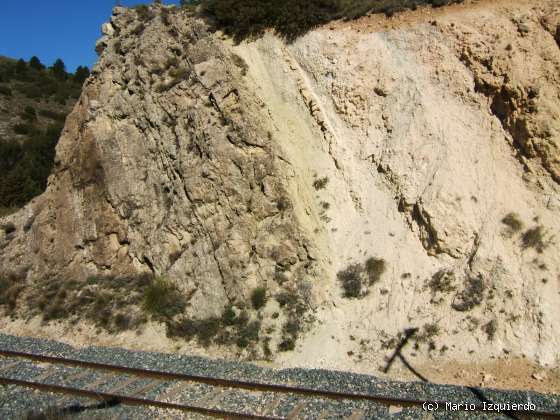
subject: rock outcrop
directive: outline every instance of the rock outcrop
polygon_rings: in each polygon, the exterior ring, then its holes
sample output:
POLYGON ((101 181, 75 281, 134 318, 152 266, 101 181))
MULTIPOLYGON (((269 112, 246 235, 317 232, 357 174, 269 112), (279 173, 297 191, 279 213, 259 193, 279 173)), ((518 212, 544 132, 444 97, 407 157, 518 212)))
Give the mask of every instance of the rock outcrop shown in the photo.
POLYGON ((525 357, 548 367, 559 364, 560 280, 560 152, 560 49, 558 45, 559 14, 554 1, 526 1, 504 2, 472 1, 446 8, 405 12, 389 21, 377 16, 326 25, 288 44, 272 34, 236 45, 187 11, 162 12, 158 7, 145 22, 132 10, 117 8, 97 47, 101 56, 67 125, 58 147, 56 167, 45 193, 20 212, 2 221, 13 228, 1 238, 0 262, 4 274, 13 273, 29 284, 39 277, 67 276, 79 279, 94 275, 125 275, 148 272, 171 279, 188 298, 187 315, 194 318, 218 317, 228 305, 242 305, 256 286, 265 286, 272 297, 288 289, 310 303, 317 321, 293 351, 278 356, 279 363, 369 370, 392 349, 405 328, 418 327, 415 351, 421 362, 436 358, 462 361, 525 357), (346 298, 342 286, 360 288, 355 299, 346 298))
POLYGON ((258 122, 267 118, 265 106, 251 94, 242 74, 245 70, 232 59, 230 50, 198 20, 177 13, 164 23, 160 14, 145 22, 132 10, 116 8, 111 23, 103 26, 104 36, 97 45, 100 59, 84 88, 81 98, 69 118, 57 149, 56 166, 46 193, 16 217, 17 234, 5 238, 2 251, 2 272, 7 276, 13 273, 28 280, 46 277, 84 279, 93 276, 151 273, 172 279, 189 299, 192 317, 219 316, 227 305, 247 300, 250 290, 265 283, 280 266, 294 282, 308 281, 307 273, 312 271, 307 242, 299 230, 285 186, 288 175, 278 169, 282 156, 278 145, 269 131, 258 122))

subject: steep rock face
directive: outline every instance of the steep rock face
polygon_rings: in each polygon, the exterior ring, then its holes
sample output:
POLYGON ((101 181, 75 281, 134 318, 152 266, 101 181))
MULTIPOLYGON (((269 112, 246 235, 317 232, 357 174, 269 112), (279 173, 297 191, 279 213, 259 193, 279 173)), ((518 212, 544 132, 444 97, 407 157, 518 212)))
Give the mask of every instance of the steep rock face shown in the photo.
POLYGON ((421 8, 387 22, 384 17, 370 17, 351 22, 338 22, 311 32, 289 45, 271 34, 235 45, 183 11, 141 23, 134 12, 118 8, 99 45, 100 61, 66 127, 58 149, 57 167, 46 193, 21 212, 6 220, 0 260, 4 271, 13 271, 30 282, 39 277, 152 272, 172 278, 189 298, 189 315, 202 318, 219 314, 228 302, 245 301, 251 288, 265 283, 273 296, 282 289, 272 279, 277 266, 289 280, 284 285, 316 304, 316 323, 294 351, 278 357, 280 363, 370 371, 390 352, 406 327, 418 327, 416 361, 479 361, 523 357, 551 367, 558 363, 560 308, 559 212, 558 153, 559 138, 558 113, 560 51, 554 37, 559 23, 554 1, 480 2, 434 10, 421 8), (350 274, 372 279, 354 300, 346 298, 340 282, 350 274), (384 260, 384 272, 373 263, 384 260))
POLYGON ((246 300, 250 290, 266 282, 279 265, 297 281, 304 280, 310 261, 303 236, 299 233, 284 186, 286 176, 277 170, 279 158, 272 137, 258 122, 266 118, 262 105, 248 92, 242 77, 243 68, 235 65, 228 50, 197 20, 178 14, 164 25, 161 15, 143 23, 134 11, 116 8, 112 23, 103 27, 106 36, 98 43, 100 59, 77 105, 69 119, 57 150, 56 169, 50 180, 48 191, 18 216, 16 236, 3 246, 2 257, 4 276, 15 270, 28 279, 59 276, 81 279, 94 275, 120 275, 149 272, 171 278, 188 297, 193 317, 219 316, 227 304, 246 300))
POLYGON ((415 356, 423 360, 482 360, 523 357, 554 367, 558 360, 556 326, 559 319, 558 248, 558 188, 553 168, 558 159, 558 69, 560 53, 548 31, 535 23, 526 34, 515 31, 520 14, 532 23, 551 16, 552 2, 532 8, 524 2, 492 4, 480 1, 443 10, 404 14, 391 30, 378 30, 384 23, 375 18, 364 18, 352 24, 335 24, 308 34, 289 46, 270 36, 234 48, 250 64, 249 74, 259 96, 270 108, 277 138, 282 138, 288 161, 297 169, 298 185, 310 185, 314 179, 328 178, 327 188, 310 194, 305 188, 292 192, 303 225, 315 227, 312 235, 324 261, 331 268, 327 290, 331 299, 318 313, 318 327, 304 339, 300 351, 280 357, 281 362, 353 369, 381 364, 406 327, 419 327, 415 356), (520 101, 505 118, 499 118, 495 99, 479 88, 484 73, 474 62, 498 62, 503 76, 528 98, 533 90, 541 92, 531 109, 520 101), (384 259, 389 268, 364 299, 350 301, 341 296, 338 274, 372 257, 384 259), (527 153, 511 128, 515 123, 533 127, 523 142, 534 145, 535 153, 527 153), (476 61, 466 53, 488 46, 476 61), (509 43, 519 56, 509 60, 509 43), (512 230, 510 218, 521 223, 512 230))

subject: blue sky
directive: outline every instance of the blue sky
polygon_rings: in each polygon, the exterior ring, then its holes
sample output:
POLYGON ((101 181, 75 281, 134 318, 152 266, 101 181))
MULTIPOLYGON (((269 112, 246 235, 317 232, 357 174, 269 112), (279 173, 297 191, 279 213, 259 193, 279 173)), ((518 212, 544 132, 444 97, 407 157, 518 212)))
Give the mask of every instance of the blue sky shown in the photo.
MULTIPOLYGON (((12 1, 4 0, 2 4, 0 16, 0 55, 15 58, 23 58, 27 60, 34 55, 38 56, 44 64, 51 65, 56 58, 62 58, 66 64, 68 71, 74 71, 78 65, 86 65, 91 68, 97 59, 94 49, 96 40, 100 37, 100 30, 101 24, 109 20, 112 8, 115 4, 115 0, 40 0, 12 1)), ((130 6, 142 3, 151 3, 151 1, 129 0, 122 0, 121 5, 130 6)), ((164 4, 178 3, 178 1, 163 0, 164 4)))

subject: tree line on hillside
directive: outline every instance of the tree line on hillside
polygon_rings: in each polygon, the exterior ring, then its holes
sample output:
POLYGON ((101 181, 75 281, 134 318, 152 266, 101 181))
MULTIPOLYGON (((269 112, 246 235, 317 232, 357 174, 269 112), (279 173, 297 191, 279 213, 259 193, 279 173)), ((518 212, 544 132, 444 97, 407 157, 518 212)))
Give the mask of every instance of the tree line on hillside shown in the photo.
POLYGON ((57 59, 51 67, 47 68, 38 58, 34 56, 27 62, 22 59, 17 61, 13 60, 3 60, 0 63, 0 85, 2 89, 0 93, 7 96, 11 96, 14 90, 18 91, 30 99, 41 99, 54 100, 62 104, 71 97, 75 97, 79 94, 82 85, 89 75, 89 68, 81 65, 77 68, 75 73, 68 73, 63 60, 57 59))
POLYGON ((22 143, 12 139, 0 142, 0 207, 7 209, 21 207, 45 190, 48 177, 51 171, 54 160, 55 148, 62 129, 63 123, 52 123, 47 129, 36 129, 29 133, 22 143))
POLYGON ((13 135, 9 138, 0 138, 0 215, 21 207, 45 190, 48 178, 54 162, 55 148, 62 130, 67 113, 53 110, 52 102, 64 105, 69 100, 79 97, 82 85, 89 75, 89 68, 81 66, 73 73, 67 72, 64 62, 60 59, 56 60, 52 66, 47 68, 37 57, 33 57, 28 61, 21 60, 0 59, 0 98, 4 99, 12 111, 16 111, 17 115, 12 124, 13 135))

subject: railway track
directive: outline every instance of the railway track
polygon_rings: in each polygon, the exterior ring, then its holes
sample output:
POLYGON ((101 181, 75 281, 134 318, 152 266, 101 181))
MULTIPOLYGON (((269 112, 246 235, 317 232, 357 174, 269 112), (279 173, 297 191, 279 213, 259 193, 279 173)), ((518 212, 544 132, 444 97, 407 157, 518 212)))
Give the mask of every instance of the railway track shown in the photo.
MULTIPOLYGON (((421 412, 426 403, 436 404, 445 408, 445 401, 429 401, 370 393, 325 390, 285 384, 246 381, 123 366, 112 364, 0 349, 0 384, 22 387, 74 397, 100 401, 103 407, 126 405, 150 407, 167 410, 175 410, 212 417, 238 419, 284 419, 315 418, 319 419, 342 418, 353 420, 385 417, 390 412, 398 412, 407 408, 421 412)), ((503 413, 508 418, 560 418, 558 413, 546 411, 519 411, 503 413)), ((481 403, 473 407, 480 414, 490 414, 481 403)))

